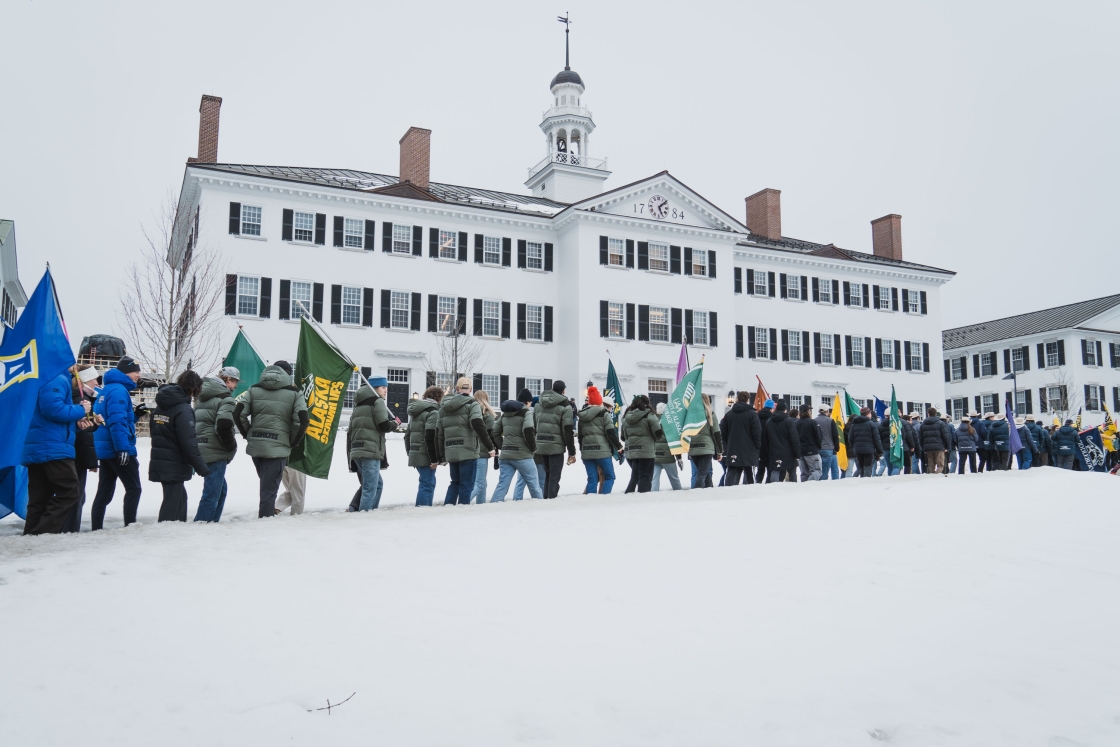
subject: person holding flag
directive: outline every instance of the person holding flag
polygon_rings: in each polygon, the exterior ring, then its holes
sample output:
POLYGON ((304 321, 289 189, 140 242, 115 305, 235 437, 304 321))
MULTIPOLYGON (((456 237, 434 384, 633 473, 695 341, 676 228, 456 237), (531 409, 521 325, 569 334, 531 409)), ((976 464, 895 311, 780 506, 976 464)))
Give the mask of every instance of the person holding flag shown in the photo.
MULTIPOLYGON (((890 469, 888 473, 891 476, 898 475, 903 468, 906 457, 905 452, 905 435, 899 406, 893 384, 889 411, 889 425, 888 462, 890 469)), ((975 463, 972 464, 975 470, 975 463)))
POLYGON ((837 462, 837 449, 841 442, 840 430, 830 414, 829 407, 820 407, 815 421, 820 427, 822 435, 820 452, 821 460, 821 480, 831 479, 836 480, 840 479, 840 472, 837 462))
POLYGON ((224 366, 215 377, 203 379, 195 410, 196 437, 200 452, 211 473, 204 478, 202 495, 196 510, 195 522, 220 522, 228 489, 225 474, 227 466, 235 456, 237 447, 234 431, 234 417, 235 402, 232 394, 240 385, 241 373, 235 366, 224 366))
MULTIPOLYGON (((847 477, 850 461, 848 457, 847 445, 846 424, 843 412, 843 407, 839 392, 834 396, 831 417, 837 429, 836 452, 835 456, 841 478, 847 477)), ((837 479, 834 475, 833 479, 837 479)))
POLYGON ((84 398, 80 404, 72 404, 70 373, 63 371, 39 389, 34 412, 23 446, 20 463, 28 468, 28 498, 24 534, 60 533, 81 497, 80 488, 75 462, 75 437, 79 421, 84 421, 91 410, 90 403, 84 398))

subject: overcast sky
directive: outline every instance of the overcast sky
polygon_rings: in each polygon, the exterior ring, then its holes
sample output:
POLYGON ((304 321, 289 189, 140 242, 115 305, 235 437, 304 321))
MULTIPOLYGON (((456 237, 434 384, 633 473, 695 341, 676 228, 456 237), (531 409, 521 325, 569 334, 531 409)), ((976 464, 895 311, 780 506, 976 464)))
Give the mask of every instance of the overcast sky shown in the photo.
POLYGON ((521 192, 528 168, 544 155, 539 116, 551 101, 547 83, 563 65, 563 33, 556 14, 571 11, 572 68, 582 75, 596 123, 592 154, 610 158, 609 189, 665 169, 741 220, 745 196, 765 187, 781 189, 784 235, 870 252, 872 219, 895 211, 903 216, 903 257, 958 272, 942 291, 945 328, 1119 292, 1116 280, 1120 63, 1116 41, 1120 3, 928 2, 678 2, 452 3, 288 2, 98 3, 7 0, 0 12, 4 32, 0 121, 0 217, 16 220, 22 281, 30 293, 48 260, 56 274, 72 338, 117 330, 118 286, 165 194, 180 187, 185 159, 196 154, 200 95, 222 96, 220 162, 354 168, 396 175, 399 138, 411 124, 432 129, 432 180, 521 192))

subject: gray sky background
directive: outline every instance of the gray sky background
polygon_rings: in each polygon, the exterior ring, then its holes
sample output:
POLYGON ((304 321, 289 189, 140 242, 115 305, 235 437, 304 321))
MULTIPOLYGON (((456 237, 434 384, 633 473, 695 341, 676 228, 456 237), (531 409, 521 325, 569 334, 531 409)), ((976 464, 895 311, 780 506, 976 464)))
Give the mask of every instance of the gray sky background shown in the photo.
POLYGON ((593 155, 610 157, 609 189, 666 169, 735 216, 744 216, 743 197, 767 186, 782 189, 783 234, 870 252, 870 220, 893 211, 902 214, 904 258, 957 271, 942 293, 946 327, 1120 292, 1115 278, 1120 68, 1116 40, 1120 3, 680 2, 451 3, 285 2, 104 3, 7 0, 0 13, 5 39, 0 84, 0 217, 16 220, 22 281, 30 293, 48 260, 55 271, 72 339, 117 329, 118 285, 163 197, 181 184, 185 159, 196 153, 199 99, 203 93, 223 96, 219 161, 352 168, 397 174, 399 138, 411 124, 432 129, 432 179, 522 193, 527 168, 544 155, 539 116, 551 101, 547 83, 563 65, 562 12, 572 14, 572 66, 588 85, 584 102, 594 111, 593 155))

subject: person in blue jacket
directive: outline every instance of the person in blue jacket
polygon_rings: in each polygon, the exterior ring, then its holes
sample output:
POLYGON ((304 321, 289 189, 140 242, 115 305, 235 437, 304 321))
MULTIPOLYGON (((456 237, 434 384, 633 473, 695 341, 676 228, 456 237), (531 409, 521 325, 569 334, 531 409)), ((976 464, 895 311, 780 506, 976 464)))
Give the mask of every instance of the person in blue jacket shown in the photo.
POLYGON ((996 413, 990 424, 988 432, 989 449, 990 453, 989 471, 996 470, 1005 471, 1010 469, 1010 426, 1004 413, 996 413))
POLYGON ((983 473, 986 467, 991 472, 994 468, 990 446, 989 433, 994 413, 986 412, 981 419, 977 419, 979 415, 972 415, 972 420, 978 435, 977 447, 978 451, 978 472, 983 473))
POLYGON ((1072 469, 1079 445, 1078 432, 1073 426, 1073 420, 1066 420, 1064 425, 1055 432, 1052 438, 1053 447, 1055 458, 1055 466, 1064 469, 1072 469))
POLYGON ((94 407, 95 414, 100 415, 106 424, 94 432, 94 442, 99 465, 98 487, 91 510, 91 530, 102 530, 106 510, 115 493, 118 478, 125 489, 123 512, 125 526, 135 522, 142 489, 137 459, 135 414, 130 395, 136 388, 136 383, 140 376, 140 367, 131 357, 125 356, 118 361, 117 366, 104 374, 102 391, 94 407))
POLYGON ((85 422, 91 408, 87 399, 75 404, 72 400, 72 385, 70 371, 64 371, 39 389, 33 415, 23 445, 20 462, 28 469, 28 498, 24 534, 60 533, 70 520, 81 497, 81 491, 75 460, 75 439, 80 422, 85 422))

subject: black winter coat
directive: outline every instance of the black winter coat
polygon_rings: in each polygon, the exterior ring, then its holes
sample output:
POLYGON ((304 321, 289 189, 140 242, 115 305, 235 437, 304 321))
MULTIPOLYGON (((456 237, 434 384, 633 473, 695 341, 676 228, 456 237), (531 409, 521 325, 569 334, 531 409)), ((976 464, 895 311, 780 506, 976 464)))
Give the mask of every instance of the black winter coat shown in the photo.
POLYGON ((1064 425, 1053 434, 1052 441, 1052 445, 1054 454, 1060 456, 1068 456, 1075 455, 1079 447, 1078 431, 1072 426, 1068 425, 1064 425))
POLYGON ((791 467, 801 456, 799 435, 793 421, 785 411, 779 411, 772 414, 765 427, 763 439, 763 448, 768 456, 767 465, 769 469, 777 469, 782 466, 791 467))
POLYGON ((194 416, 191 401, 184 390, 177 384, 167 384, 160 387, 156 397, 156 408, 151 414, 151 450, 149 464, 149 480, 153 482, 184 482, 192 479, 192 465, 195 472, 204 477, 211 473, 200 453, 196 438, 194 416))
POLYGON ((963 453, 968 453, 977 451, 980 437, 979 432, 972 426, 972 433, 968 432, 971 424, 962 422, 957 430, 958 450, 963 453))
POLYGON ((890 439, 890 422, 889 415, 877 421, 877 427, 879 432, 880 442, 884 447, 884 450, 889 449, 890 439))
POLYGON ((918 445, 916 432, 912 424, 908 421, 903 420, 902 423, 904 450, 908 452, 912 452, 916 450, 918 445))
POLYGON ((845 429, 845 438, 848 452, 855 454, 873 454, 878 457, 884 452, 876 423, 866 416, 860 415, 854 417, 845 429))
POLYGON ((981 420, 974 423, 978 438, 977 445, 979 450, 990 450, 989 435, 989 431, 993 421, 985 420, 981 420))
POLYGON ((767 442, 766 431, 768 423, 773 414, 773 410, 769 408, 763 408, 757 412, 762 435, 759 451, 760 464, 769 465, 769 456, 767 448, 767 442))
POLYGON ((721 420, 720 429, 725 447, 724 454, 727 460, 724 464, 728 467, 758 466, 762 439, 762 429, 759 416, 749 404, 736 402, 721 420))
POLYGON ((920 430, 922 451, 949 451, 952 447, 952 442, 948 427, 939 417, 929 416, 923 422, 920 430))
POLYGON ((989 449, 1000 452, 1007 452, 1010 450, 1009 427, 1006 420, 995 420, 990 423, 988 434, 989 449))
POLYGON ((800 457, 805 457, 819 454, 822 446, 822 435, 820 425, 814 420, 810 418, 797 418, 795 425, 799 438, 800 457))

